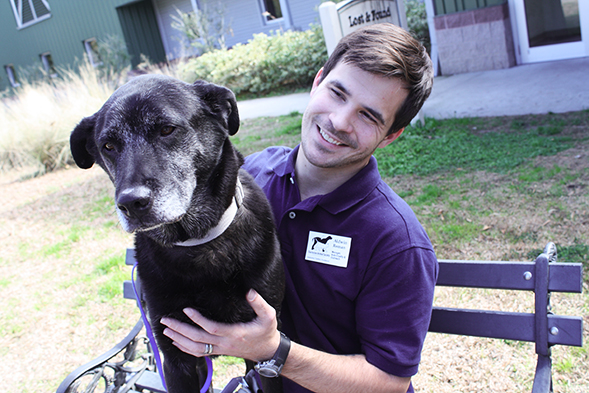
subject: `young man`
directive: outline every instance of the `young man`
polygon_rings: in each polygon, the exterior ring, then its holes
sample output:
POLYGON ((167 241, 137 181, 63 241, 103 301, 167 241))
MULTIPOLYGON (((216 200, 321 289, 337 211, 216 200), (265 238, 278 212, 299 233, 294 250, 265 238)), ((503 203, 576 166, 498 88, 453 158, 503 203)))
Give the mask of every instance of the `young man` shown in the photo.
MULTIPOLYGON (((292 342, 282 370, 285 392, 413 392, 409 379, 417 372, 422 346, 429 324, 437 271, 437 261, 430 241, 411 210, 381 179, 372 152, 393 142, 417 113, 430 93, 433 79, 431 63, 423 47, 404 30, 389 24, 378 24, 357 31, 343 38, 326 64, 317 74, 311 92, 311 99, 303 116, 301 142, 297 148, 270 148, 247 158, 244 167, 255 177, 272 204, 280 238, 286 274, 286 293, 281 315, 282 331, 292 342)), ((169 319, 161 321, 169 327, 165 333, 185 352, 198 356, 209 353, 236 356, 258 361, 266 361, 286 345, 278 330, 275 311, 252 290, 246 295, 258 317, 251 323, 229 326, 206 320, 194 310, 185 311, 204 331, 169 319)))

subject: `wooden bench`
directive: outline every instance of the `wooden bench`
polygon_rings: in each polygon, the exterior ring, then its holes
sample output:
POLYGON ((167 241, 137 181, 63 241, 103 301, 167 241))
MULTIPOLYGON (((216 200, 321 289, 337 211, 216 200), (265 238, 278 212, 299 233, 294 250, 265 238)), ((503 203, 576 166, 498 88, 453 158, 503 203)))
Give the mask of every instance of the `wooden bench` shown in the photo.
MULTIPOLYGON (((552 392, 552 373, 551 346, 556 345, 582 346, 583 321, 581 317, 553 315, 550 310, 550 292, 582 293, 582 263, 556 263, 556 247, 550 242, 543 253, 532 262, 509 262, 441 260, 437 286, 534 291, 535 313, 527 313, 434 307, 429 332, 534 342, 537 361, 532 393, 552 392)), ((59 386, 57 393, 74 392, 76 386, 91 386, 82 391, 93 392, 92 386, 101 380, 107 391, 116 387, 119 392, 128 392, 148 391, 165 393, 155 366, 152 349, 146 337, 141 335, 143 324, 140 319, 134 328, 120 343, 98 358, 74 370, 59 386)), ((136 299, 130 280, 124 283, 124 298, 136 299)), ((134 250, 129 248, 126 259, 128 265, 135 265, 134 250)))

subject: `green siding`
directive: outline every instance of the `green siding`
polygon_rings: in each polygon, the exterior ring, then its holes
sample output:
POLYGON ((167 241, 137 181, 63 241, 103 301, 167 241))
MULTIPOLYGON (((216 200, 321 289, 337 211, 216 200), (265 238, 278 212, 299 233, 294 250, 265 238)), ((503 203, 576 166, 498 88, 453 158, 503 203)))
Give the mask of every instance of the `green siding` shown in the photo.
POLYGON ((19 68, 37 67, 41 66, 40 54, 50 52, 56 67, 63 67, 74 64, 78 60, 82 59, 85 53, 83 43, 85 39, 93 38, 102 39, 109 35, 117 35, 123 37, 121 26, 118 19, 116 8, 130 1, 126 0, 48 0, 51 10, 51 18, 18 30, 13 11, 9 0, 2 0, 0 4, 0 67, 0 89, 5 89, 9 85, 4 65, 14 64, 18 74, 19 68))
POLYGON ((507 0, 434 0, 435 15, 441 15, 448 14, 465 11, 487 7, 498 5, 502 4, 507 2, 507 0))

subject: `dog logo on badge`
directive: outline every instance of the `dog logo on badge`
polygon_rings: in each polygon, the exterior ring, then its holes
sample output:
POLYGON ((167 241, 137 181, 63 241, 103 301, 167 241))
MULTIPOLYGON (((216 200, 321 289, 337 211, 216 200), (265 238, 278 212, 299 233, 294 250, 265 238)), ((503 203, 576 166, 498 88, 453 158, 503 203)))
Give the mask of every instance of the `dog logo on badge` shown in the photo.
POLYGON ((340 267, 347 267, 352 238, 311 231, 309 233, 305 259, 309 261, 340 267))
POLYGON ((327 246, 328 242, 333 239, 331 236, 329 236, 322 238, 318 236, 313 238, 313 244, 311 248, 311 250, 314 250, 316 245, 319 243, 325 246, 322 248, 322 252, 325 252, 326 248, 324 247, 327 246))

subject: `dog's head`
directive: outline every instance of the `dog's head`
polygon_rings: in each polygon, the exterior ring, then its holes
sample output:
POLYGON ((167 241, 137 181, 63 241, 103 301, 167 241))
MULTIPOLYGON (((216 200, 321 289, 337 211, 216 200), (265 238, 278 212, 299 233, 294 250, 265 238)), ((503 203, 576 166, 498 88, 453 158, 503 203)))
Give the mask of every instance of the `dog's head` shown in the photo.
MULTIPOLYGON (((212 190, 213 176, 218 177, 229 135, 235 134, 239 126, 239 119, 235 97, 230 90, 214 84, 198 81, 191 85, 167 76, 157 75, 145 75, 133 79, 115 92, 97 113, 83 119, 71 134, 70 142, 73 158, 79 167, 86 169, 97 163, 107 172, 115 187, 115 200, 120 221, 126 231, 156 231, 163 226, 177 223, 189 216, 196 217, 200 212, 188 211, 194 206, 206 206, 205 199, 212 195, 198 196, 198 187, 202 189, 200 194, 218 194, 220 190, 212 190)), ((177 229, 172 238, 195 236, 199 233, 179 233, 177 229)), ((225 203, 218 200, 214 203, 225 203)))

